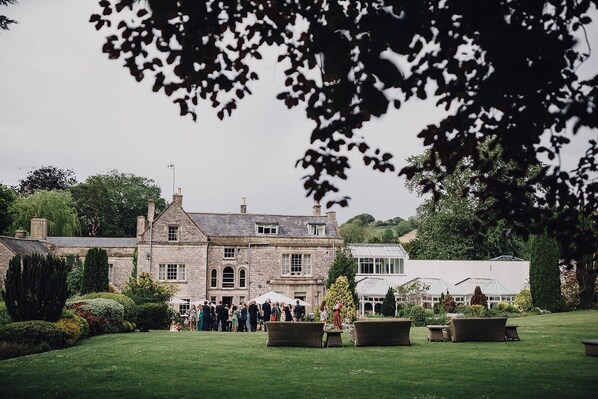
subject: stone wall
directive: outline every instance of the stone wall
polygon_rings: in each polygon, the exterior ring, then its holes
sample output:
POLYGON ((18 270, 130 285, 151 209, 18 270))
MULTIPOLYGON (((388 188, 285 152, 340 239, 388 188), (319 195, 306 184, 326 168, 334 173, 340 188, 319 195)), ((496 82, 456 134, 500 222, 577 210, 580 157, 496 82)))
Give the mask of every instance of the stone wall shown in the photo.
POLYGON ((9 262, 14 256, 13 252, 6 247, 1 241, 0 243, 0 287, 4 287, 4 281, 8 268, 9 262))

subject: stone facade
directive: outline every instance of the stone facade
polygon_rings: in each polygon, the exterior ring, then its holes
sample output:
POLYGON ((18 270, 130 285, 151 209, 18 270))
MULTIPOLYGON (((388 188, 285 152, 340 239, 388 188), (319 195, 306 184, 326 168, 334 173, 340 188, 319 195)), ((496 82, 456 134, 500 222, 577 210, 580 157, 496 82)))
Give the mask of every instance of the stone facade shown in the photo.
MULTIPOLYGON (((148 215, 137 217, 137 238, 57 237, 45 237, 45 225, 38 220, 34 221, 39 239, 34 241, 60 256, 74 255, 83 259, 90 247, 106 248, 112 269, 112 283, 122 289, 132 273, 134 255, 137 250, 138 273, 149 272, 156 280, 174 284, 178 289, 177 298, 194 302, 209 300, 215 302, 222 301, 236 304, 247 301, 269 291, 275 291, 292 298, 298 297, 317 307, 324 296, 324 282, 338 246, 342 244, 335 213, 331 212, 324 216, 320 214, 320 206, 316 204, 311 215, 303 216, 248 214, 246 201, 241 204, 240 213, 219 214, 186 212, 183 208, 183 197, 179 193, 173 196, 173 202, 155 219, 152 202, 148 207, 148 215)), ((14 255, 3 249, 0 241, 0 268, 14 255)), ((21 242, 26 240, 10 238, 21 242)))

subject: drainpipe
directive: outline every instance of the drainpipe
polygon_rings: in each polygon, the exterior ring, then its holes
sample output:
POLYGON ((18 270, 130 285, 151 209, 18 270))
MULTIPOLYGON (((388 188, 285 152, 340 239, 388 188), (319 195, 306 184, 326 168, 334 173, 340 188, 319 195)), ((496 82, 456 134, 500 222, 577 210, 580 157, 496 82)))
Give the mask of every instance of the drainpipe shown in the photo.
POLYGON ((152 275, 152 263, 153 255, 152 251, 153 247, 153 221, 150 221, 150 239, 149 258, 149 274, 152 275))

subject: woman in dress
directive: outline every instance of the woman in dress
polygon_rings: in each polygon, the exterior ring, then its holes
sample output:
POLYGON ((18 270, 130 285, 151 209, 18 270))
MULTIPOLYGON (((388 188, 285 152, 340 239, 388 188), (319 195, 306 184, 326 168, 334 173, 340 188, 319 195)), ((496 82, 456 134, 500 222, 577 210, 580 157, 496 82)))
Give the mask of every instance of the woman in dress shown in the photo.
POLYGON ((342 329, 342 324, 341 317, 340 312, 341 314, 342 305, 338 299, 333 309, 333 321, 335 328, 340 329, 342 329))
POLYGON ((238 320, 238 314, 237 307, 238 306, 234 305, 232 307, 232 312, 231 331, 233 332, 237 332, 239 323, 238 320))
POLYGON ((191 309, 190 309, 188 314, 189 314, 188 320, 189 320, 190 331, 194 331, 196 327, 197 310, 196 309, 195 305, 192 305, 191 309))
POLYGON ((291 310, 291 305, 289 304, 284 307, 285 319, 285 321, 293 321, 293 318, 291 310))

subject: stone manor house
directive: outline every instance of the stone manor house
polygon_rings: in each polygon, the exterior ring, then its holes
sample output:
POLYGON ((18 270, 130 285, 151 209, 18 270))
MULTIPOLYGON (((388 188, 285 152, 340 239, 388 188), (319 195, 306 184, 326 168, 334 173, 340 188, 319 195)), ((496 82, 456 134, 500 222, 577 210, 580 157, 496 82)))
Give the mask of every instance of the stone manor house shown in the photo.
POLYGON ((316 203, 308 216, 256 214, 247 213, 247 206, 243 198, 239 213, 197 213, 184 211, 180 190, 161 214, 156 217, 153 202, 148 203, 148 215, 137 217, 137 238, 47 237, 47 220, 33 218, 29 238, 22 230, 14 237, 0 237, 0 275, 5 276, 9 259, 16 254, 22 255, 33 252, 52 253, 62 256, 70 254, 83 257, 91 247, 101 247, 107 250, 109 259, 109 281, 121 289, 132 273, 134 255, 137 250, 138 273, 149 272, 156 280, 175 284, 179 290, 176 296, 182 303, 181 310, 185 310, 189 303, 208 301, 234 303, 244 302, 269 291, 276 291, 289 297, 302 299, 316 307, 324 297, 324 282, 338 246, 342 244, 335 211, 322 216, 320 205, 316 203))

